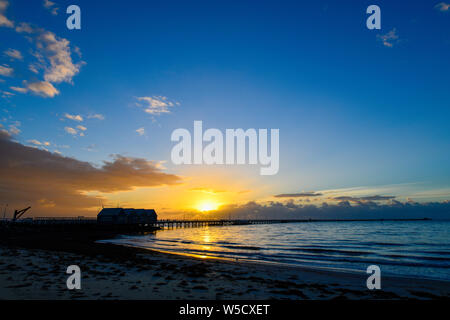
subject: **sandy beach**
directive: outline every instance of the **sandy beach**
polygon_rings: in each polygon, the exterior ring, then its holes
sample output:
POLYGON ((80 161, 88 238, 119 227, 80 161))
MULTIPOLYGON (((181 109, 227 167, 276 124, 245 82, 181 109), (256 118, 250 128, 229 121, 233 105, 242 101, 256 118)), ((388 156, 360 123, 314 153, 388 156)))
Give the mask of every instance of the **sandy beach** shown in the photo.
POLYGON ((450 282, 388 277, 382 277, 382 289, 371 291, 366 288, 366 273, 356 274, 306 268, 198 258, 169 254, 148 250, 91 242, 78 245, 60 243, 45 250, 36 245, 20 246, 0 245, 0 299, 169 299, 217 299, 221 300, 244 299, 407 299, 425 299, 448 298, 450 294, 450 282), (75 264, 81 268, 81 290, 68 290, 66 286, 66 267, 75 264))

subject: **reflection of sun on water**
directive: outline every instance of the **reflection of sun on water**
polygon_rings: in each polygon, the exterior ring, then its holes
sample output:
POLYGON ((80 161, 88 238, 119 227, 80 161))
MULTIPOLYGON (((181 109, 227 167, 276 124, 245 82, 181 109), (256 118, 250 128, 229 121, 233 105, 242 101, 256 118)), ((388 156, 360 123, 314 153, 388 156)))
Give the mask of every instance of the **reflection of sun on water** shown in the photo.
POLYGON ((219 205, 218 203, 211 201, 203 201, 205 202, 201 202, 197 207, 197 211, 198 210, 202 212, 206 212, 216 210, 218 209, 219 205))
POLYGON ((206 228, 203 235, 203 241, 204 245, 202 245, 202 250, 206 251, 210 251, 211 249, 211 248, 208 244, 212 241, 208 226, 206 228))

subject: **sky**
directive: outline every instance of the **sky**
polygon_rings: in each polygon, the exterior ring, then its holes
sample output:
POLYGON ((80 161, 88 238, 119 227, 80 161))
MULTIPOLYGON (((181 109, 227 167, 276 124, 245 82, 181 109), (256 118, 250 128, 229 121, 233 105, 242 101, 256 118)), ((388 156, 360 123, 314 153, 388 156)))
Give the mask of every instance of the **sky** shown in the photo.
POLYGON ((450 3, 438 1, 260 1, 129 1, 82 1, 0 0, 0 112, 1 148, 0 209, 8 208, 6 212, 31 205, 33 216, 92 216, 103 206, 117 206, 155 208, 161 217, 240 216, 251 214, 258 216, 341 217, 367 216, 367 212, 388 216, 429 215, 449 218, 450 180, 449 78, 450 70, 450 3), (259 165, 174 165, 171 160, 171 133, 179 127, 192 131, 194 120, 202 120, 204 128, 231 129, 280 129, 280 165, 277 175, 260 176, 259 165), (366 9, 371 3, 381 7, 381 30, 368 30, 366 9), (66 8, 73 3, 81 8, 81 30, 68 30, 66 8))

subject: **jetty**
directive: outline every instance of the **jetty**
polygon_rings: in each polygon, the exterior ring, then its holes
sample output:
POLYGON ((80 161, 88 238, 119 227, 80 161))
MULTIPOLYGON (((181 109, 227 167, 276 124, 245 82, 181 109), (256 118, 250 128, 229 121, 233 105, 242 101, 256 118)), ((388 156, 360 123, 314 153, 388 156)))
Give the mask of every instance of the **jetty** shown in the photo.
POLYGON ((27 226, 45 227, 69 226, 93 226, 106 229, 110 228, 121 229, 121 228, 128 229, 143 230, 147 228, 162 229, 189 228, 195 227, 216 226, 248 225, 271 224, 299 223, 318 222, 365 222, 398 221, 418 221, 431 220, 430 218, 408 219, 181 219, 170 219, 156 220, 149 222, 139 223, 109 224, 105 224, 101 222, 96 218, 92 217, 66 217, 62 218, 48 217, 37 217, 35 218, 29 218, 15 221, 9 220, 0 220, 0 224, 6 225, 27 226))
POLYGON ((187 228, 193 227, 216 226, 247 225, 272 224, 297 223, 318 222, 353 222, 398 221, 417 221, 432 220, 428 218, 421 218, 419 219, 224 219, 178 220, 158 220, 153 225, 159 228, 164 229, 187 228))

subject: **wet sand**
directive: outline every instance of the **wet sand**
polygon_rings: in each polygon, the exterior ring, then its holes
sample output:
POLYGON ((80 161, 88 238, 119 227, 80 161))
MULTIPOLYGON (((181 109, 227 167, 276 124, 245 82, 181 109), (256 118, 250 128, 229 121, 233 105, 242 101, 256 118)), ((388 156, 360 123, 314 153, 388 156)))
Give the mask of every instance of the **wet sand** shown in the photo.
POLYGON ((295 299, 433 299, 450 297, 450 282, 390 277, 382 277, 382 290, 368 290, 366 286, 367 275, 305 268, 197 258, 163 253, 149 250, 92 242, 75 243, 71 242, 54 242, 44 250, 42 244, 34 243, 18 246, 0 245, 0 299, 200 299, 295 299), (68 290, 66 286, 66 267, 74 264, 81 268, 81 290, 68 290))

